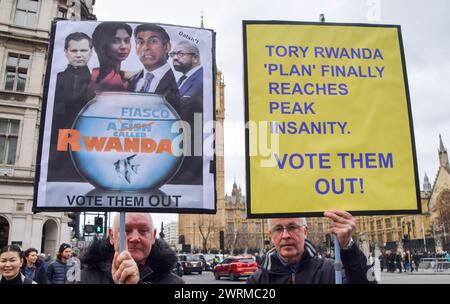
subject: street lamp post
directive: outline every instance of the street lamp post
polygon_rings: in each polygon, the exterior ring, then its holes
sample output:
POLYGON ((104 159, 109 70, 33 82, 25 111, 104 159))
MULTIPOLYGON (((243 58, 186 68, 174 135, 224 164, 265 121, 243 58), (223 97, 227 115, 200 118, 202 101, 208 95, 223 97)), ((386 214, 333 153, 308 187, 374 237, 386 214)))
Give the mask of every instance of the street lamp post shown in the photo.
POLYGON ((195 251, 195 223, 193 223, 193 246, 192 251, 195 251))
POLYGON ((261 250, 260 255, 264 254, 265 245, 265 241, 264 224, 264 219, 261 219, 262 233, 261 246, 261 250))
POLYGON ((424 247, 425 252, 427 252, 426 241, 424 226, 423 222, 422 220, 421 228, 423 237, 424 247))

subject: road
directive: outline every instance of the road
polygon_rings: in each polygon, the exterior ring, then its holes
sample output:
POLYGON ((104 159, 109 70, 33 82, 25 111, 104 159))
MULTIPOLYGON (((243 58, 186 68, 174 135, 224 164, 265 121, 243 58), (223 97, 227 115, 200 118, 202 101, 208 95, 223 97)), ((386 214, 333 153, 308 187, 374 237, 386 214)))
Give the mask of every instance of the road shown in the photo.
MULTIPOLYGON (((383 272, 379 284, 450 284, 450 273, 442 274, 423 274, 389 273, 383 272)), ((246 278, 239 279, 238 281, 232 281, 227 278, 222 278, 218 281, 214 279, 212 272, 208 271, 204 271, 201 275, 195 274, 185 275, 182 277, 187 284, 245 284, 246 278)))
POLYGON ((240 279, 237 281, 231 281, 230 279, 226 278, 222 278, 219 280, 215 280, 212 272, 210 271, 204 271, 200 276, 196 273, 187 275, 183 275, 182 279, 185 280, 186 284, 243 284, 247 281, 246 280, 245 278, 240 279))

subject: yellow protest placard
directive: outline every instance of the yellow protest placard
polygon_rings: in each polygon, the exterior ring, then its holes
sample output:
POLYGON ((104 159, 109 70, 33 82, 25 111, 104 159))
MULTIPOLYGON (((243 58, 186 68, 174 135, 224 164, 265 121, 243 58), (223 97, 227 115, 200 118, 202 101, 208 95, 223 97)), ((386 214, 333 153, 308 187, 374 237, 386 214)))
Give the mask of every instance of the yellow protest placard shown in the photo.
POLYGON ((420 213, 420 200, 409 96, 400 27, 385 25, 366 25, 248 21, 244 21, 244 45, 247 133, 246 131, 248 216, 255 217, 298 215, 313 216, 334 208, 346 210, 356 215, 373 214, 420 213))

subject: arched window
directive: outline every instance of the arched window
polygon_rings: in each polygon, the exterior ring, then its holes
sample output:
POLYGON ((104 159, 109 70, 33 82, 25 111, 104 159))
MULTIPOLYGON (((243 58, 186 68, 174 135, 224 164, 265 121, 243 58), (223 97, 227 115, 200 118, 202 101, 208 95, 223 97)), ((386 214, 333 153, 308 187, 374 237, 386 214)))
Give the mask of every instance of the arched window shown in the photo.
POLYGON ((9 235, 9 231, 10 227, 9 223, 5 217, 0 216, 0 248, 2 248, 8 245, 9 235))

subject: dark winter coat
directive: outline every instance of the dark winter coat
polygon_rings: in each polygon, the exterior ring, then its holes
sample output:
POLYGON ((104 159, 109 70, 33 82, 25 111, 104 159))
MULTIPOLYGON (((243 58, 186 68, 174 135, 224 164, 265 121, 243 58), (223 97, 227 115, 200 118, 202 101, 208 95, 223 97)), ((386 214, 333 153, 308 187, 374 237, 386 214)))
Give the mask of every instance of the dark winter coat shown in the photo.
POLYGON ((63 262, 62 262, 59 258, 54 261, 50 263, 47 269, 47 280, 49 284, 66 284, 67 280, 67 273, 70 267, 68 264, 63 262))
MULTIPOLYGON (((140 279, 140 283, 167 284, 184 284, 184 281, 173 273, 172 270, 177 261, 176 254, 168 245, 164 240, 157 239, 152 247, 151 252, 144 265, 139 265, 140 279)), ((86 252, 81 259, 83 267, 81 271, 81 284, 114 284, 112 277, 111 270, 112 262, 115 252, 113 247, 110 243, 108 239, 103 240, 94 240, 86 252)))
POLYGON ((72 160, 68 151, 57 151, 58 135, 59 129, 71 129, 77 116, 82 109, 88 102, 87 93, 87 89, 91 79, 91 75, 87 66, 76 68, 69 64, 64 71, 57 74, 57 78, 55 90, 54 105, 51 132, 49 161, 52 165, 48 167, 48 181, 71 182, 84 182, 84 180, 78 173, 73 165, 72 160))
MULTIPOLYGON (((304 253, 300 262, 295 269, 290 269, 281 262, 274 248, 267 253, 265 260, 260 269, 247 279, 247 283, 252 284, 335 284, 335 277, 334 260, 326 258, 320 258, 316 256, 316 248, 306 239, 304 253)), ((343 272, 343 283, 356 284, 376 283, 373 271, 372 265, 367 265, 367 259, 362 251, 361 252, 355 243, 349 250, 341 251, 341 257, 344 269, 343 272), (370 282, 368 278, 373 278, 370 282)))

